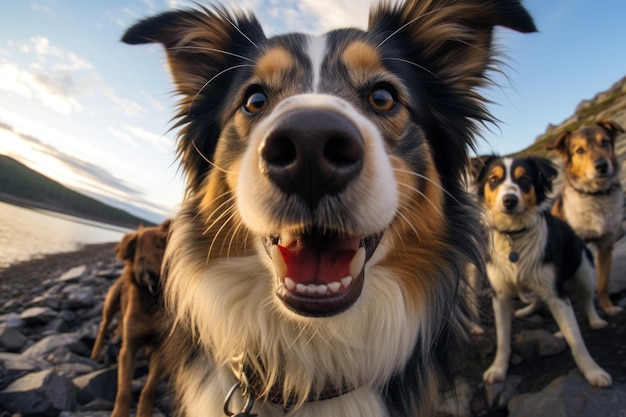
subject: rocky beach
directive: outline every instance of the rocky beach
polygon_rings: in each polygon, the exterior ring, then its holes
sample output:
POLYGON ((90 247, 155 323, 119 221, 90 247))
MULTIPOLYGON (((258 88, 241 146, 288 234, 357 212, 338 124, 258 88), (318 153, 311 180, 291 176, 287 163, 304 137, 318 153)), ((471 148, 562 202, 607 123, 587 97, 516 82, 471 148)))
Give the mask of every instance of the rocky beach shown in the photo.
MULTIPOLYGON (((104 362, 91 361, 89 356, 101 317, 101 308, 106 291, 121 272, 122 264, 114 258, 111 244, 89 246, 76 252, 53 255, 0 270, 0 416, 107 417, 112 409, 116 389, 118 341, 114 336, 106 343, 104 362)), ((485 386, 481 381, 482 373, 489 365, 495 353, 495 334, 489 300, 484 296, 481 323, 487 331, 481 336, 472 336, 455 366, 454 390, 443 394, 438 417, 502 416, 521 417, 534 416, 569 417, 624 416, 626 411, 626 313, 608 318, 609 326, 601 330, 591 330, 581 315, 579 321, 585 342, 592 355, 613 377, 613 386, 605 390, 589 386, 578 371, 564 341, 553 335, 557 328, 550 315, 542 311, 527 318, 514 320, 514 337, 512 363, 506 383, 485 386)), ((626 307, 626 238, 619 242, 613 273, 613 296, 615 303, 626 307)), ((155 415, 169 415, 170 406, 167 385, 162 382, 157 397, 155 415)), ((135 397, 139 395, 147 370, 145 359, 140 358, 133 387, 135 397)), ((577 314, 582 312, 574 299, 577 314)))

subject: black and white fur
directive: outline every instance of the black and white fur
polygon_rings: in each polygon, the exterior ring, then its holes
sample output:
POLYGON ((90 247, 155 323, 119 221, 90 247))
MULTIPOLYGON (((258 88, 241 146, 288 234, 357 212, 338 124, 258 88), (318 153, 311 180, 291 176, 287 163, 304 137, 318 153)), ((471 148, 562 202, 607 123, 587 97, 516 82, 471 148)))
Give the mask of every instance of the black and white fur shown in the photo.
POLYGON ((225 407, 232 412, 249 411, 262 417, 287 415, 296 417, 341 416, 374 417, 432 415, 455 346, 463 330, 463 303, 457 292, 466 263, 482 266, 478 249, 477 211, 460 182, 478 124, 490 119, 477 88, 486 83, 486 72, 495 65, 492 35, 497 24, 522 32, 536 31, 531 18, 518 0, 410 0, 398 3, 385 2, 371 11, 368 30, 340 29, 318 36, 290 34, 267 38, 257 20, 250 14, 203 8, 169 12, 141 21, 127 31, 122 40, 130 44, 161 43, 165 48, 178 95, 179 153, 187 180, 187 195, 173 223, 165 260, 165 299, 170 319, 165 347, 180 414, 199 417, 220 415, 225 407), (242 400, 241 391, 224 404, 230 388, 240 386, 247 394, 242 400))
POLYGON ((491 383, 504 380, 509 366, 511 330, 511 318, 513 314, 513 298, 518 295, 530 294, 549 308, 570 348, 575 361, 583 375, 591 385, 603 387, 611 385, 611 377, 590 356, 582 338, 571 303, 565 292, 563 285, 567 279, 574 280, 581 294, 585 311, 591 327, 596 329, 605 327, 607 323, 598 316, 593 301, 595 286, 595 272, 591 254, 582 241, 566 223, 550 214, 547 207, 541 206, 552 186, 551 181, 558 173, 549 160, 537 157, 515 158, 490 157, 484 160, 484 166, 477 179, 479 196, 483 197, 490 234, 490 242, 486 265, 489 280, 494 292, 493 302, 497 339, 497 351, 494 361, 484 374, 484 382, 491 383))

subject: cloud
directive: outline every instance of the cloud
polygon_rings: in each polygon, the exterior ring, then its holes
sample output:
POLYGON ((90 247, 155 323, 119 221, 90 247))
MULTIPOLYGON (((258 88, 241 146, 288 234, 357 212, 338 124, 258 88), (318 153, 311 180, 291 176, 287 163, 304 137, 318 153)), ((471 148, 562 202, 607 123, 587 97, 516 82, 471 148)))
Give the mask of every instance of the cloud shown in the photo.
POLYGON ((107 85, 98 74, 92 63, 70 50, 66 50, 53 45, 47 37, 36 36, 31 38, 26 42, 19 42, 9 41, 8 45, 13 52, 17 52, 18 56, 5 50, 0 56, 0 89, 28 99, 33 99, 56 112, 66 115, 76 113, 84 113, 89 106, 81 103, 88 97, 100 94, 106 98, 113 106, 125 115, 131 117, 137 116, 141 110, 139 104, 118 95, 111 86, 107 85))

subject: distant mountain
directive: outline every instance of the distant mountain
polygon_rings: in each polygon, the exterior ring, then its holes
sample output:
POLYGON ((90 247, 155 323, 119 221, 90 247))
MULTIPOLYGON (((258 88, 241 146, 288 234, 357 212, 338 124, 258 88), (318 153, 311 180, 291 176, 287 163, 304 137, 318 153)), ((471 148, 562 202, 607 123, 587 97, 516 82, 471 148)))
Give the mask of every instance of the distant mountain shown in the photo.
POLYGON ((14 159, 4 155, 0 155, 0 200, 12 203, 40 208, 100 222, 130 228, 135 228, 141 224, 147 226, 154 225, 154 223, 132 215, 125 211, 103 203, 95 199, 74 191, 51 179, 27 167, 14 159))

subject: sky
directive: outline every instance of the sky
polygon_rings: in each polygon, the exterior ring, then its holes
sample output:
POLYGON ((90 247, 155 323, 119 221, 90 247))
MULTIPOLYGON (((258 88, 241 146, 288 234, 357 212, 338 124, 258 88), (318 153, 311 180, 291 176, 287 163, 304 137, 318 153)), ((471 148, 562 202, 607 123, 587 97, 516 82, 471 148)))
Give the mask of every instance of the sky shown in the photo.
MULTIPOLYGON (((175 213, 182 199, 184 184, 175 153, 176 132, 171 130, 176 99, 162 49, 155 45, 133 47, 118 42, 124 31, 138 19, 174 8, 191 6, 186 0, 11 0, 3 2, 0 25, 0 153, 8 155, 73 189, 152 221, 157 222, 175 213)), ((497 43, 504 54, 506 76, 494 74, 496 86, 483 90, 485 97, 492 101, 488 108, 501 123, 484 128, 478 152, 506 154, 525 148, 551 124, 557 124, 572 115, 579 102, 607 89, 626 74, 626 2, 622 0, 527 0, 523 2, 534 18, 540 33, 525 35, 506 30, 497 30, 497 43)), ((227 6, 236 5, 253 10, 269 35, 295 31, 317 34, 333 28, 349 26, 365 27, 370 2, 366 0, 242 0, 220 2, 227 6)))

